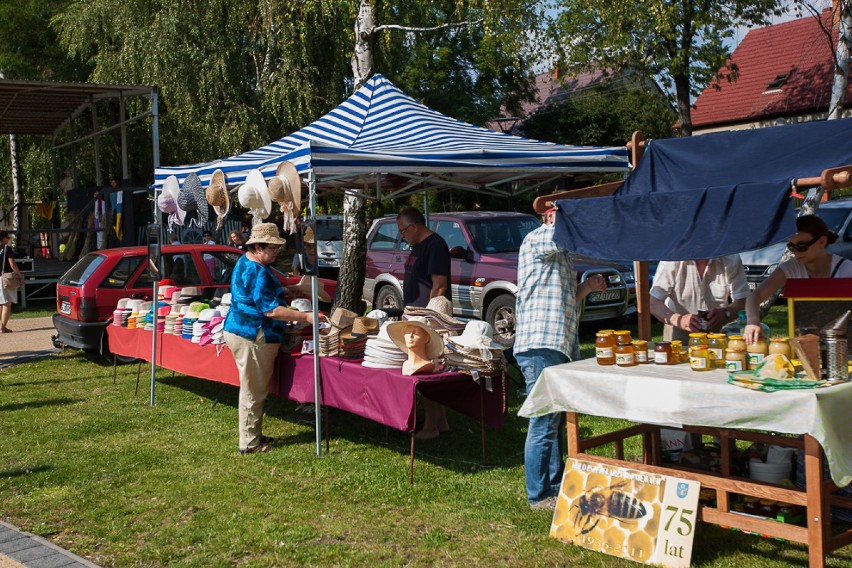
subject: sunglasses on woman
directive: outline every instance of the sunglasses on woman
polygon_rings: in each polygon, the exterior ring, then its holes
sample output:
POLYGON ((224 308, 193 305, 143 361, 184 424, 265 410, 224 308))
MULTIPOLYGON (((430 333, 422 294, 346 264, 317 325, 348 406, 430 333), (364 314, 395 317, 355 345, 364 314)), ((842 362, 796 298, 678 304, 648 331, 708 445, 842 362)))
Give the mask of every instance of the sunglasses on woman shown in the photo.
POLYGON ((821 237, 816 237, 810 241, 804 242, 796 242, 798 243, 791 242, 787 242, 787 249, 793 252, 798 252, 802 253, 807 251, 811 245, 815 243, 821 237))

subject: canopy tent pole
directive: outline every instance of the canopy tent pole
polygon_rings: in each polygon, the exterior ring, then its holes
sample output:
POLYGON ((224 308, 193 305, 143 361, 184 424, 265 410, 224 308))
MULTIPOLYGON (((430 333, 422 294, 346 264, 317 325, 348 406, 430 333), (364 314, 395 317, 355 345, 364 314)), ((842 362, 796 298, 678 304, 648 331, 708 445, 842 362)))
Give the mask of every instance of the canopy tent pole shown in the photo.
MULTIPOLYGON (((315 270, 311 277, 312 291, 312 303, 313 323, 312 327, 313 349, 315 416, 316 448, 317 457, 322 455, 322 424, 321 420, 322 414, 321 385, 319 350, 319 333, 318 288, 319 284, 318 277, 318 270, 315 270)), ((309 215, 313 221, 316 217, 316 174, 312 168, 308 173, 309 196, 309 215)))

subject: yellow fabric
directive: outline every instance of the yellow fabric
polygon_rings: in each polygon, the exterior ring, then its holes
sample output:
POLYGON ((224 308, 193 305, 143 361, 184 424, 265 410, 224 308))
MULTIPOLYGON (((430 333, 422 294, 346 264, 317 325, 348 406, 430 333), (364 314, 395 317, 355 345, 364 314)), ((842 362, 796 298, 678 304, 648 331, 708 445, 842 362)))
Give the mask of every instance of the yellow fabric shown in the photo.
POLYGON ((41 217, 45 219, 52 219, 55 205, 55 202, 47 201, 44 201, 35 203, 35 212, 41 217))

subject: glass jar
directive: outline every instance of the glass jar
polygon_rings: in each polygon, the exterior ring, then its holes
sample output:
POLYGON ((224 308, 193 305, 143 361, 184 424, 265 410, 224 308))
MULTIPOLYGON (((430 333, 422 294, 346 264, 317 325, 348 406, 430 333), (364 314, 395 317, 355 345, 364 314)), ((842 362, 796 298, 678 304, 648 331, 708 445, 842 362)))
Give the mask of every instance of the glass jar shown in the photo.
POLYGON ((596 333, 595 349, 596 351, 596 359, 598 364, 604 366, 614 365, 616 361, 614 350, 616 345, 614 336, 611 330, 603 330, 596 333))
POLYGON ((634 352, 635 362, 638 364, 644 364, 652 361, 649 361, 648 352, 647 341, 643 340, 633 340, 632 344, 634 348, 634 352))
POLYGON ((730 372, 741 371, 747 369, 747 357, 744 349, 732 348, 729 346, 726 351, 725 361, 724 362, 726 370, 730 372))
POLYGON ((629 330, 617 330, 613 332, 615 339, 616 344, 621 343, 631 343, 632 339, 631 334, 629 330))
POLYGON ((712 370, 713 366, 713 361, 711 360, 709 350, 707 345, 697 345, 690 348, 690 354, 689 358, 690 368, 694 371, 705 371, 712 370))
POLYGON ((747 358, 747 368, 750 370, 755 370, 764 359, 768 353, 768 345, 764 338, 759 338, 757 341, 746 346, 747 358))
POLYGON ((661 365, 670 365, 674 363, 672 359, 673 355, 672 347, 670 342, 656 342, 654 349, 654 363, 661 365))
POLYGON ((686 362, 688 359, 688 355, 685 355, 681 340, 671 340, 672 364, 676 364, 686 362))
POLYGON ((778 502, 774 500, 768 499, 760 499, 758 503, 758 515, 771 518, 776 518, 778 507, 778 502))
POLYGON ((759 498, 750 495, 744 497, 743 501, 745 513, 755 515, 759 514, 759 498))
POLYGON ((768 353, 770 354, 775 353, 783 355, 789 360, 792 360, 792 353, 788 338, 777 336, 771 338, 768 347, 768 353))
POLYGON ((694 332, 689 334, 688 346, 691 347, 702 345, 707 346, 708 344, 708 334, 701 332, 694 332))
POLYGON ((725 368, 725 352, 727 344, 727 337, 725 334, 717 333, 708 334, 708 347, 714 362, 714 368, 725 368))
POLYGON ((746 350, 746 345, 743 336, 739 335, 732 335, 728 337, 727 346, 728 349, 740 349, 745 352, 746 350))
POLYGON ((615 349, 615 355, 616 365, 623 367, 631 367, 636 365, 633 345, 629 342, 619 341, 615 349))

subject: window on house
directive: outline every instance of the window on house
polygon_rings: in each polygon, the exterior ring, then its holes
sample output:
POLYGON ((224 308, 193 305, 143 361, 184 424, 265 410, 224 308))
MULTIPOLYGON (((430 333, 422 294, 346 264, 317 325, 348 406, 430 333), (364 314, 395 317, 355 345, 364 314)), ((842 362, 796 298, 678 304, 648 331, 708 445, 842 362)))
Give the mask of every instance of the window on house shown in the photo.
POLYGON ((778 74, 767 86, 764 93, 772 92, 780 90, 787 81, 792 73, 792 71, 782 74, 778 74))

